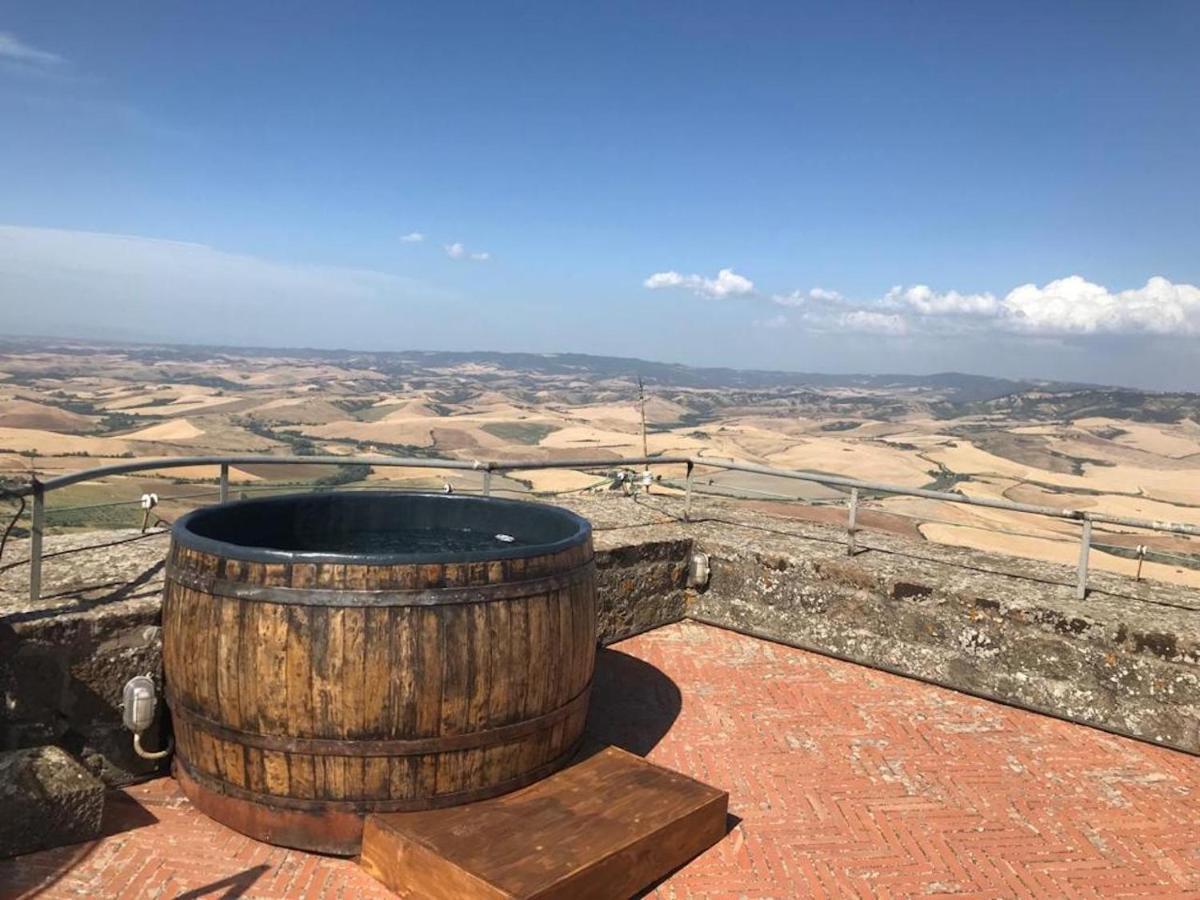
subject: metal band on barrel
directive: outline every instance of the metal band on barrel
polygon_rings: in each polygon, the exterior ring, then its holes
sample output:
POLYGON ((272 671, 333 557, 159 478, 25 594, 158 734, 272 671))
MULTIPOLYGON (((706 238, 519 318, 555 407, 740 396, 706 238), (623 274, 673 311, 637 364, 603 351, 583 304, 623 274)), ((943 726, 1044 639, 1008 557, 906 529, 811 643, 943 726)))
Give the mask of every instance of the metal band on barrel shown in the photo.
POLYGON ((330 812, 349 812, 354 813, 415 811, 457 805, 500 795, 518 789, 541 779, 563 767, 579 750, 583 740, 582 734, 567 750, 544 764, 499 783, 463 791, 413 799, 311 799, 260 793, 230 783, 222 779, 197 770, 181 752, 176 752, 175 761, 192 781, 204 790, 257 804, 266 809, 283 809, 317 813, 330 812))
POLYGON ((484 584, 467 587, 452 587, 427 589, 355 590, 291 586, 266 586, 230 580, 173 565, 168 566, 166 578, 169 587, 174 583, 210 596, 291 605, 341 607, 435 606, 462 603, 482 603, 533 596, 569 587, 588 578, 594 570, 594 560, 590 560, 569 570, 540 578, 484 584))
POLYGON ((490 729, 454 735, 403 739, 334 739, 268 735, 236 729, 217 722, 185 706, 168 690, 167 700, 173 716, 189 726, 221 740, 256 749, 319 756, 346 757, 402 757, 483 748, 510 743, 551 728, 586 706, 591 686, 590 680, 582 691, 563 705, 539 716, 490 729))

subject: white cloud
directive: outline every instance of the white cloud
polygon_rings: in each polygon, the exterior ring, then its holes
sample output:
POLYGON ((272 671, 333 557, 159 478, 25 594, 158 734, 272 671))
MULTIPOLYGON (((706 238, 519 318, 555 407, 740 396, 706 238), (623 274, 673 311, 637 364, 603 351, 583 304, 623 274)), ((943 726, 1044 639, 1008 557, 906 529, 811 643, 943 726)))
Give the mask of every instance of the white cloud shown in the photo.
POLYGON ((423 232, 415 231, 404 235, 399 239, 403 243, 419 243, 425 241, 426 236, 423 232))
POLYGON ((657 289, 683 286, 686 283, 684 277, 680 273, 673 271, 668 271, 651 274, 643 283, 644 287, 651 289, 657 289))
POLYGON ((836 306, 846 304, 847 300, 838 292, 816 287, 806 292, 794 291, 788 294, 771 296, 772 301, 780 306, 811 308, 822 306, 836 306))
POLYGON ((884 299, 884 305, 896 308, 906 308, 922 315, 931 316, 949 316, 958 315, 986 317, 1000 315, 1001 307, 995 296, 989 293, 962 294, 956 291, 938 293, 925 285, 917 285, 907 288, 897 286, 888 291, 884 299))
POLYGON ((446 253, 451 259, 461 260, 488 261, 491 257, 489 252, 476 252, 468 251, 466 247, 460 242, 455 242, 444 247, 446 253))
POLYGON ((1143 287, 1115 292, 1075 275, 1041 285, 1025 284, 1000 297, 990 293, 938 292, 926 285, 896 286, 876 300, 856 301, 822 288, 771 296, 775 304, 800 310, 800 320, 815 331, 849 331, 890 335, 921 333, 948 335, 999 333, 1052 337, 1079 335, 1159 335, 1200 336, 1200 288, 1188 283, 1175 284, 1160 276, 1152 277, 1143 287))
MULTIPOLYGON (((1144 287, 1115 292, 1075 274, 1043 285, 1023 284, 1002 297, 988 292, 937 291, 927 285, 896 286, 877 299, 862 301, 851 299, 837 291, 819 287, 768 296, 774 305, 799 310, 798 320, 815 331, 849 331, 886 335, 902 335, 925 332, 944 335, 993 332, 1039 336, 1093 335, 1097 334, 1200 335, 1200 288, 1189 283, 1176 284, 1161 276, 1151 277, 1144 287)), ((709 299, 755 294, 754 282, 726 267, 712 278, 670 270, 653 273, 642 282, 650 290, 681 289, 709 299)), ((777 318, 755 320, 756 324, 782 324, 777 318)))
POLYGON ((1077 275, 1050 282, 1042 287, 1031 284, 1022 285, 1009 293, 1003 301, 1007 325, 1019 332, 1043 334, 1117 334, 1200 335, 1200 287, 1189 284, 1175 284, 1160 276, 1151 277, 1143 287, 1114 293, 1077 275))
POLYGON ((751 294, 754 290, 754 284, 750 279, 736 273, 730 268, 720 269, 715 278, 706 278, 697 274, 683 275, 675 271, 658 272, 651 275, 643 282, 644 287, 653 290, 669 288, 683 288, 691 291, 696 295, 711 298, 721 298, 751 294))
POLYGON ((827 290, 820 287, 815 287, 809 291, 810 298, 814 300, 826 302, 842 302, 844 299, 841 294, 835 291, 827 290))
POLYGON ((0 60, 5 60, 33 66, 54 66, 64 62, 63 58, 56 54, 35 48, 23 42, 10 32, 0 32, 0 60))
POLYGON ((807 291, 796 290, 790 293, 773 295, 771 299, 774 304, 796 310, 796 320, 807 330, 814 333, 850 333, 889 336, 901 336, 909 333, 909 327, 904 317, 896 312, 885 309, 881 303, 873 304, 874 309, 855 302, 838 292, 820 287, 815 287, 807 291))

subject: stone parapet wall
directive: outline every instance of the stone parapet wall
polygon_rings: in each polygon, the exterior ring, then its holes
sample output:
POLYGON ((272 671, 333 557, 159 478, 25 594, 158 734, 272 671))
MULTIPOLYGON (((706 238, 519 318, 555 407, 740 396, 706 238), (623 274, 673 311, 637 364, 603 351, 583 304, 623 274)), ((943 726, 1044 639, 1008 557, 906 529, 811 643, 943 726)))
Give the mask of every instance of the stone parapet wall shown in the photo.
POLYGON ((590 503, 577 509, 610 526, 610 539, 662 540, 669 535, 683 536, 710 559, 711 578, 706 590, 688 592, 686 615, 704 621, 1166 745, 1200 754, 1200 592, 1189 588, 1092 571, 1087 598, 1075 598, 1076 571, 1071 567, 934 544, 869 531, 858 536, 859 552, 849 558, 845 531, 713 502, 696 503, 691 522, 682 522, 679 502, 660 497, 590 503))
POLYGON ((678 621, 685 616, 687 603, 687 562, 690 556, 692 543, 689 539, 682 537, 668 540, 650 540, 597 549, 598 634, 601 643, 608 644, 663 625, 678 621))
POLYGON ((689 613, 697 619, 1067 718, 1195 752, 1200 751, 1200 646, 1196 640, 1200 612, 1172 606, 1148 606, 1097 592, 1078 602, 1069 587, 1040 583, 1035 591, 1008 576, 976 572, 968 579, 946 580, 937 565, 884 565, 868 553, 851 560, 762 553, 729 543, 703 542, 713 568, 710 588, 691 603, 689 613))
MULTIPOLYGON (((157 598, 145 598, 108 607, 17 622, 0 621, 0 679, 6 706, 0 721, 0 748, 9 749, 55 743, 77 756, 92 773, 114 785, 164 768, 134 754, 129 733, 121 726, 120 694, 124 683, 135 674, 160 675, 162 666, 161 601, 157 598)), ((153 748, 162 734, 156 730, 145 737, 146 746, 153 748)))
MULTIPOLYGON (((697 502, 692 522, 683 522, 679 497, 587 495, 562 500, 594 523, 601 639, 605 644, 688 616, 1180 748, 1200 753, 1200 591, 1096 573, 1087 600, 1074 599, 1074 571, 1066 567, 936 545, 871 532, 859 534, 860 553, 847 558, 844 532, 713 501, 697 502), (688 561, 694 550, 708 554, 712 573, 707 589, 687 587, 688 561)), ((123 683, 135 674, 161 675, 160 608, 166 537, 107 532, 48 537, 47 552, 105 542, 105 548, 46 559, 44 598, 34 605, 26 597, 28 568, 12 563, 27 555, 27 542, 13 542, 0 569, 0 749, 56 743, 112 784, 152 771, 153 764, 134 757, 118 706, 123 683)), ((156 747, 166 734, 154 734, 146 742, 156 747)))
MULTIPOLYGON (((5 703, 0 713, 0 750, 54 743, 75 755, 93 773, 111 784, 124 783, 165 767, 135 756, 130 735, 121 725, 120 696, 125 681, 137 674, 161 675, 161 603, 163 558, 168 543, 165 535, 142 537, 138 532, 108 531, 47 537, 46 554, 65 553, 45 559, 43 597, 38 604, 28 602, 28 566, 12 564, 28 556, 28 540, 10 543, 0 576, 0 689, 5 703), (68 552, 95 545, 102 546, 82 552, 68 552)), ((158 728, 146 735, 146 745, 153 748, 164 735, 158 728)))

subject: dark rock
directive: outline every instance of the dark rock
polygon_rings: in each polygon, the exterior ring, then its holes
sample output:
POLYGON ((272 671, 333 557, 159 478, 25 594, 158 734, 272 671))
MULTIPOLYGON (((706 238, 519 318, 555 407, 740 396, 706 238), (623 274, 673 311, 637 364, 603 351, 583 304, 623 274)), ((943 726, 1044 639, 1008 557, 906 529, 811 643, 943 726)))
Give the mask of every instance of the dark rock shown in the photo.
POLYGON ((44 746, 0 753, 0 858, 95 839, 100 834, 105 786, 58 746, 44 746))
POLYGON ((934 589, 926 585, 916 584, 909 582, 900 581, 892 585, 891 596, 893 600, 922 599, 931 596, 934 589))
POLYGON ((1178 656, 1177 641, 1175 635, 1156 632, 1148 633, 1134 633, 1132 637, 1135 645, 1135 653, 1143 650, 1165 659, 1172 659, 1178 656))

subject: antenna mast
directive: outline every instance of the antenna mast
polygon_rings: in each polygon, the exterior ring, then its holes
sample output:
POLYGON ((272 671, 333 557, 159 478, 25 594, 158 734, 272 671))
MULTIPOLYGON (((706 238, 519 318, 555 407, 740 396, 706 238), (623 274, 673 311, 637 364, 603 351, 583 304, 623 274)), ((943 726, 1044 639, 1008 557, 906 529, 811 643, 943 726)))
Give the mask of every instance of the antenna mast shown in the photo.
MULTIPOLYGON (((643 380, 639 373, 637 379, 639 394, 639 399, 641 423, 641 429, 643 448, 643 457, 649 457, 648 448, 645 409, 645 398, 643 380)), ((645 482, 646 492, 649 493, 650 489, 649 479, 647 478, 645 482)), ((644 466, 644 470, 648 476, 650 469, 648 461, 644 466)))

